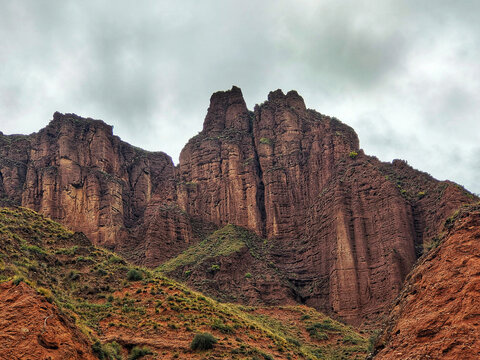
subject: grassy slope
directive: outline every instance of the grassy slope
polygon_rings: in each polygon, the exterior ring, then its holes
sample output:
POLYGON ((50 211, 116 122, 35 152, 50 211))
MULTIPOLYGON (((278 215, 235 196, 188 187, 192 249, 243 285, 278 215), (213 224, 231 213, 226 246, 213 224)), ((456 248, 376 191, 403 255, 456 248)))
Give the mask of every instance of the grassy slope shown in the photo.
POLYGON ((228 225, 215 232, 199 243, 192 246, 176 257, 160 265, 158 269, 164 272, 170 272, 185 266, 197 264, 210 258, 214 258, 220 256, 227 256, 240 250, 245 247, 253 247, 253 243, 255 240, 250 233, 242 228, 232 225, 228 225))
MULTIPOLYGON (((246 307, 230 304, 221 304, 159 274, 145 269, 135 268, 142 276, 142 280, 128 280, 128 272, 135 269, 115 254, 93 246, 81 235, 72 233, 56 223, 30 210, 22 208, 0 208, 0 281, 10 280, 27 282, 74 320, 77 326, 94 342, 101 341, 102 345, 96 344, 97 352, 106 358, 117 359, 133 356, 135 346, 147 346, 154 354, 143 357, 163 359, 178 358, 207 359, 362 359, 366 354, 367 340, 351 328, 338 323, 307 307, 261 308, 246 307), (209 331, 219 340, 214 349, 201 352, 190 350, 189 346, 195 334, 209 331)), ((228 251, 242 245, 234 242, 224 249, 220 247, 218 251, 228 251)))

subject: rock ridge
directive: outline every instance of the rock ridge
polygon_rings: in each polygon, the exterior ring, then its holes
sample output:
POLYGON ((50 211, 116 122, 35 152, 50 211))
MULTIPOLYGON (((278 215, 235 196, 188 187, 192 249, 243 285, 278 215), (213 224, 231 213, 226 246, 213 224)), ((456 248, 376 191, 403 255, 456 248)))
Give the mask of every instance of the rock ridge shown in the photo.
MULTIPOLYGON (((400 290, 403 280, 428 242, 440 232, 443 221, 462 204, 476 201, 476 197, 454 183, 440 182, 400 161, 385 163, 363 153, 355 130, 336 119, 306 108, 303 98, 295 91, 272 90, 265 102, 248 111, 240 87, 212 94, 202 131, 187 142, 181 153, 179 164, 175 167, 170 157, 162 152, 149 152, 133 147, 113 135, 113 128, 101 121, 70 114, 55 113, 49 126, 29 136, 15 135, 0 135, 0 201, 26 206, 84 233, 95 243, 116 251, 138 264, 154 267, 176 256, 214 231, 229 224, 249 229, 271 244, 269 257, 282 278, 290 283, 294 295, 287 298, 285 292, 266 296, 273 301, 297 301, 341 318, 353 324, 376 323, 400 290)), ((233 269, 236 263, 246 260, 237 254, 236 260, 222 259, 233 269)), ((250 260, 255 269, 262 268, 250 260)))

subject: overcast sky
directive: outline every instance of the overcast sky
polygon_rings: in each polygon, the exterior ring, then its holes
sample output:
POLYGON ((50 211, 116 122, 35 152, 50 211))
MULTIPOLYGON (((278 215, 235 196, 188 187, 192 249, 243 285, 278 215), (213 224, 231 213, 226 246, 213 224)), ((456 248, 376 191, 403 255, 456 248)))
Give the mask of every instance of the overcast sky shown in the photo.
POLYGON ((37 1, 16 1, 0 0, 0 130, 7 134, 34 132, 47 125, 54 111, 75 113, 82 116, 101 119, 114 126, 114 133, 129 143, 150 150, 160 150, 170 154, 176 163, 182 146, 201 129, 212 92, 240 86, 249 108, 266 100, 269 91, 281 88, 286 92, 294 88, 303 96, 308 107, 341 120, 354 128, 360 136, 361 148, 387 162, 398 157, 439 179, 451 179, 480 194, 480 27, 480 1, 415 0, 339 1, 280 0, 102 1, 37 1))

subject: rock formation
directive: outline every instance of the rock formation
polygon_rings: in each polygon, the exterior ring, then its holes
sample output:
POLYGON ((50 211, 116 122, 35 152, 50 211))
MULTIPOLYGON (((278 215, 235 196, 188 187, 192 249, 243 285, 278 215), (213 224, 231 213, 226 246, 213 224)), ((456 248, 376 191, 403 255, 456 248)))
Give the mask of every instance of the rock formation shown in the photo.
MULTIPOLYGON (((275 267, 289 283, 296 300, 356 324, 375 321, 401 289, 403 280, 423 250, 423 245, 437 234, 444 219, 463 203, 473 202, 475 198, 456 184, 438 181, 398 160, 388 164, 363 154, 355 131, 338 120, 307 109, 302 98, 293 90, 285 94, 279 90, 270 93, 266 102, 249 112, 239 88, 234 87, 229 91, 213 93, 202 132, 190 140, 181 152, 179 165, 175 167, 167 154, 147 152, 126 144, 112 134, 112 128, 100 121, 56 113, 47 128, 29 136, 0 136, 0 195, 4 200, 32 208, 84 233, 96 243, 117 251, 139 264, 154 266, 174 257, 213 231, 227 224, 243 226, 271 243, 270 257, 275 267)), ((287 301, 286 292, 272 294, 279 301, 287 301)), ((230 262, 232 270, 245 258, 238 257, 230 262)))
POLYGON ((398 359, 480 359, 480 341, 478 336, 480 329, 480 315, 479 311, 480 293, 480 205, 464 208, 453 217, 447 220, 445 238, 438 247, 431 250, 408 276, 405 286, 395 303, 384 332, 377 342, 375 359, 381 360, 398 359))

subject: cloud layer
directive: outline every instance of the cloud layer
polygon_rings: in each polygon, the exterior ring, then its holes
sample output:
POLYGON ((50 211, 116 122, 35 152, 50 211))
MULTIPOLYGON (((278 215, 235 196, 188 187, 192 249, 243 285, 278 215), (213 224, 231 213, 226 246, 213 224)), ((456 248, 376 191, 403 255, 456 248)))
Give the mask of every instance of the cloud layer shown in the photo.
POLYGON ((454 2, 443 0, 412 1, 408 0, 348 1, 280 0, 252 1, 213 0, 172 2, 162 1, 117 1, 108 5, 98 1, 33 1, 1 2, 0 8, 0 130, 6 133, 31 133, 46 125, 54 111, 69 112, 101 119, 114 125, 116 134, 132 144, 152 150, 163 150, 176 159, 185 142, 200 130, 211 93, 229 88, 234 84, 240 86, 250 107, 265 100, 269 91, 279 88, 286 90, 295 89, 304 97, 308 107, 339 118, 356 129, 366 152, 386 161, 399 157, 440 179, 449 178, 480 194, 480 81, 480 22, 476 19, 480 9, 479 1, 454 2))

